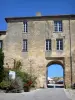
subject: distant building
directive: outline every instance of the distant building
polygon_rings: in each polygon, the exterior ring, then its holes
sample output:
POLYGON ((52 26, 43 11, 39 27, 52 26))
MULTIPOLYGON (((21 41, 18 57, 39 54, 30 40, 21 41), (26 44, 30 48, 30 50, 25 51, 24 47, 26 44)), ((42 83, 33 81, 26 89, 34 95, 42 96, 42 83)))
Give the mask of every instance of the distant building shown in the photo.
POLYGON ((42 16, 41 13, 37 13, 37 16, 29 17, 13 17, 5 18, 6 21, 8 26, 7 31, 0 31, 0 48, 2 48, 4 52, 5 55, 4 64, 5 67, 8 67, 7 64, 8 62, 9 67, 13 67, 13 59, 20 60, 21 60, 23 67, 22 65, 22 70, 28 72, 37 76, 37 87, 40 87, 40 82, 42 88, 45 83, 46 85, 47 77, 47 67, 52 64, 58 64, 62 65, 64 72, 64 82, 65 86, 71 86, 71 84, 75 83, 75 15, 58 15, 42 16))
POLYGON ((48 84, 55 84, 55 82, 52 78, 48 77, 48 84))

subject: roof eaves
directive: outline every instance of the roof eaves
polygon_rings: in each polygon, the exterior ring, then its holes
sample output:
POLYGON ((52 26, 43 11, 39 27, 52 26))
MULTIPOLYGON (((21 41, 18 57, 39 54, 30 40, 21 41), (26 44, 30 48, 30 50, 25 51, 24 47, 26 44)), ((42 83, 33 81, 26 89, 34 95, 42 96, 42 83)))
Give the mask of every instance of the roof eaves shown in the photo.
POLYGON ((6 31, 0 31, 0 35, 5 35, 6 33, 6 31))
POLYGON ((6 22, 8 22, 10 20, 14 20, 27 19, 39 19, 52 18, 60 18, 58 17, 64 18, 68 18, 75 17, 75 14, 70 14, 72 15, 55 15, 43 16, 36 16, 24 17, 11 17, 5 18, 6 22))

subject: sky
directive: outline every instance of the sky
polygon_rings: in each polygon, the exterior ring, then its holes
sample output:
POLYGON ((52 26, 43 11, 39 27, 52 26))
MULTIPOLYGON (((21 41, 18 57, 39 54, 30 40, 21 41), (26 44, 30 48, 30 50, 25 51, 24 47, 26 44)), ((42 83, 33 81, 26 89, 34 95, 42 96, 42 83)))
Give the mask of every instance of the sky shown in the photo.
MULTIPOLYGON (((54 15, 69 14, 75 14, 75 0, 0 0, 0 28, 1 32, 3 30, 7 30, 7 23, 5 22, 5 18, 8 17, 15 17, 34 16, 36 15, 36 12, 41 12, 42 16, 49 15, 54 15)), ((59 68, 54 67, 50 67, 51 71, 48 72, 52 72, 51 73, 48 74, 50 75, 52 73, 52 77, 54 72, 55 74, 56 75, 60 75, 61 77, 62 73, 62 69, 58 67, 59 68), (57 71, 58 69, 58 73, 57 71)))
POLYGON ((48 67, 48 77, 52 78, 55 77, 63 77, 63 67, 61 65, 57 64, 53 64, 49 66, 48 67))
POLYGON ((36 14, 36 12, 41 12, 42 15, 52 15, 67 14, 75 14, 75 0, 0 0, 0 30, 7 30, 7 25, 5 21, 5 18, 8 17, 12 17, 27 16, 35 16, 36 14))

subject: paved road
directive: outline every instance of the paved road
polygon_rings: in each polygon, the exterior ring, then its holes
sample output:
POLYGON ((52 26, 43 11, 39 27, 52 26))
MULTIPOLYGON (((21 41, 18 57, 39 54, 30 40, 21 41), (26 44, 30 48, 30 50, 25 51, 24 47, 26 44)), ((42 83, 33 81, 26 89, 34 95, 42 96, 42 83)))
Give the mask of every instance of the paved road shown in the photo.
POLYGON ((64 89, 57 89, 51 88, 53 89, 43 89, 34 91, 27 93, 15 93, 17 94, 13 93, 14 94, 10 93, 0 93, 0 100, 70 100, 66 95, 64 91, 64 89))

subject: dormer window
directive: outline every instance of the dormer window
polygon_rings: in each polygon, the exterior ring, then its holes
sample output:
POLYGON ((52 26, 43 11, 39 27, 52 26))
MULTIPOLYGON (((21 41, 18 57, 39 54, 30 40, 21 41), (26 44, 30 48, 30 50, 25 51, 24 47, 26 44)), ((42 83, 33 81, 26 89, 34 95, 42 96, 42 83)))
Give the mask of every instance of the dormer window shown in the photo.
POLYGON ((27 31, 28 26, 27 28, 28 24, 27 26, 27 21, 25 21, 23 22, 24 26, 24 32, 27 33, 28 29, 27 31))

